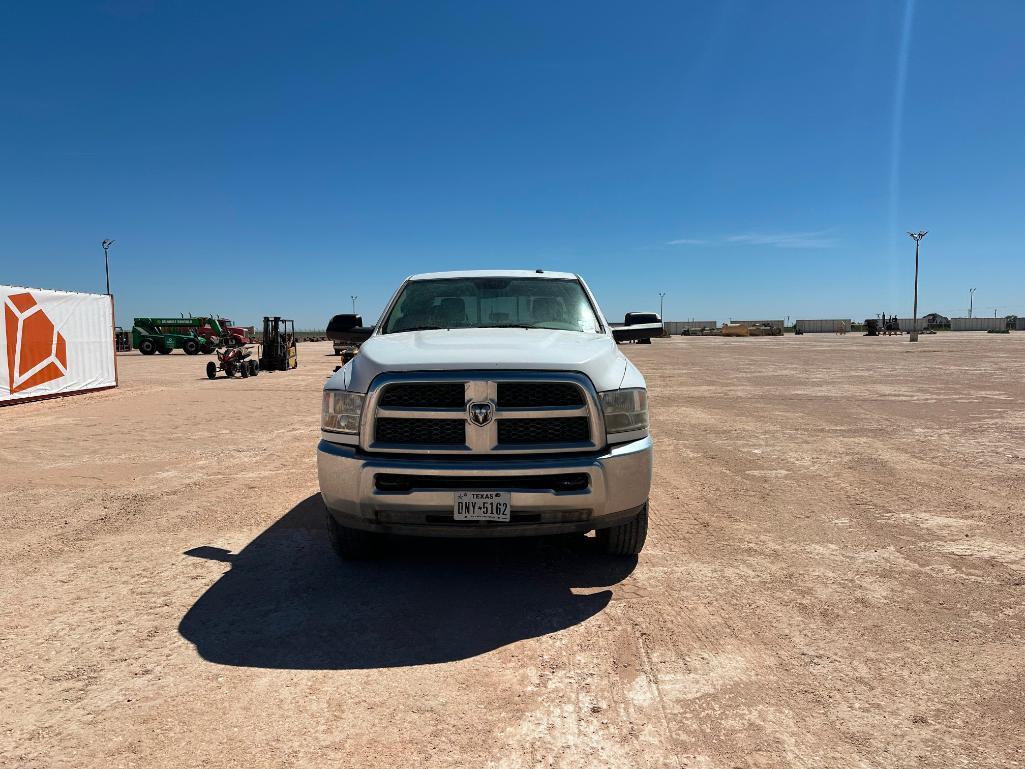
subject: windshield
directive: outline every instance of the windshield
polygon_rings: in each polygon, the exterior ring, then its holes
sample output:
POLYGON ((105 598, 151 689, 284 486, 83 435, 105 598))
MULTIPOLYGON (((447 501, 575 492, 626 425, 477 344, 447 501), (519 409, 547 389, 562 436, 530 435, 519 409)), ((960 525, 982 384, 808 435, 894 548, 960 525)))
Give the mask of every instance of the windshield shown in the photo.
POLYGON ((480 277, 411 281, 405 285, 383 325, 384 334, 431 329, 517 327, 536 329, 551 329, 594 333, 600 329, 599 321, 580 283, 573 279, 480 277))

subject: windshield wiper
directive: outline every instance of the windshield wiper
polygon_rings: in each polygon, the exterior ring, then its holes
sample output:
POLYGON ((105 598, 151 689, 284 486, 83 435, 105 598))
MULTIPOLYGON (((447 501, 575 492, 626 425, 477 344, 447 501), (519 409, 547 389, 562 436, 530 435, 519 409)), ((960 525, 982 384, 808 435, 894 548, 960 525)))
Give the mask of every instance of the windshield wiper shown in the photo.
POLYGON ((481 326, 481 328, 521 328, 528 329, 537 328, 536 326, 521 324, 497 324, 493 325, 481 326))
POLYGON ((442 327, 431 325, 422 325, 420 326, 416 326, 408 327, 397 329, 388 333, 397 333, 418 331, 425 330, 441 330, 442 327))

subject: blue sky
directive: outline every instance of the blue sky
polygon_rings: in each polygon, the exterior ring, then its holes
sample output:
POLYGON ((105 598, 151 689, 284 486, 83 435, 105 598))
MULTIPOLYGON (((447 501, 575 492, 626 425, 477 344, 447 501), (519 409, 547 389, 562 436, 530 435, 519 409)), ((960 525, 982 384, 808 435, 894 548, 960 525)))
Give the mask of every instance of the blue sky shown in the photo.
POLYGON ((666 291, 666 318, 865 317, 883 311, 910 314, 914 247, 904 230, 925 228, 920 310, 964 315, 969 287, 977 287, 976 312, 1025 313, 1025 69, 1022 65, 1025 2, 904 2, 542 3, 108 2, 7 3, 0 10, 0 283, 103 291, 102 238, 111 237, 112 284, 123 326, 135 315, 220 312, 247 323, 279 313, 311 328, 349 307, 352 293, 366 318, 375 317, 400 279, 411 272, 478 267, 543 267, 583 273, 609 315, 657 307, 659 290, 666 291))

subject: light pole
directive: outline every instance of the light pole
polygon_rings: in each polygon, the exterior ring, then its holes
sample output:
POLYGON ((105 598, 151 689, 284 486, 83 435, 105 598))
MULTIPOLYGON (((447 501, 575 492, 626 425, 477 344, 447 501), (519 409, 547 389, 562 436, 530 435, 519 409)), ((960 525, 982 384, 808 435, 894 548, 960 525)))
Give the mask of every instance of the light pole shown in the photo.
POLYGON ((358 295, 351 295, 352 305, 352 314, 355 315, 356 313, 356 300, 358 299, 358 295))
POLYGON ((659 315, 660 319, 664 321, 663 309, 664 305, 664 297, 666 296, 666 292, 659 292, 660 300, 660 311, 659 315))
POLYGON ((919 261, 919 252, 920 242, 926 235, 928 231, 920 231, 917 233, 908 232, 907 234, 916 241, 915 258, 915 274, 914 293, 913 316, 913 322, 909 342, 918 342, 917 317, 918 289, 919 261))
POLYGON ((973 306, 973 294, 978 289, 974 288, 970 288, 970 297, 969 318, 972 318, 973 306))
POLYGON ((115 243, 115 241, 111 239, 104 239, 101 244, 104 251, 105 263, 106 289, 107 295, 110 295, 109 273, 109 260, 108 255, 109 247, 115 243))

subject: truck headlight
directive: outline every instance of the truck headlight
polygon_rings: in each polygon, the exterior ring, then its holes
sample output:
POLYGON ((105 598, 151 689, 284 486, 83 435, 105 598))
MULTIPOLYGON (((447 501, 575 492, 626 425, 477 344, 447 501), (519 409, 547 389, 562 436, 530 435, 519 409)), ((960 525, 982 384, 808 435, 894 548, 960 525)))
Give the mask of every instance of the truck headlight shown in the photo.
POLYGON ((618 433, 645 430, 648 426, 648 414, 646 390, 642 388, 631 388, 618 390, 602 392, 600 396, 605 419, 607 433, 618 433))
POLYGON ((336 390, 325 390, 323 394, 322 421, 322 429, 327 431, 353 434, 358 433, 361 413, 365 396, 362 394, 336 390))

